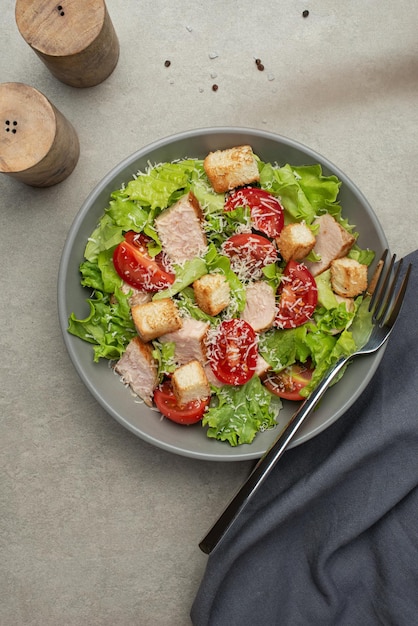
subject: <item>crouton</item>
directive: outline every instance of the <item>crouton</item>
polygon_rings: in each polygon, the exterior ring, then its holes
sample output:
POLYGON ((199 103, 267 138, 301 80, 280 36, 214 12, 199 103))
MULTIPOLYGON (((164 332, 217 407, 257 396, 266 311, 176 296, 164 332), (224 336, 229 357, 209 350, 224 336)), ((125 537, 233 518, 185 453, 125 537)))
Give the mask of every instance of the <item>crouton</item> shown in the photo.
POLYGON ((257 163, 251 147, 246 145, 236 147, 224 150, 219 150, 208 154, 204 161, 204 168, 207 176, 215 192, 219 193, 223 193, 238 187, 259 181, 259 173, 257 163))
POLYGON ((276 239, 277 244, 281 255, 285 261, 294 260, 299 261, 305 258, 315 246, 316 240, 311 230, 306 224, 300 223, 291 223, 286 225, 276 239))
POLYGON ((142 304, 134 305, 131 309, 132 316, 137 332, 143 341, 147 342, 169 332, 177 330, 182 327, 182 322, 177 305, 168 297, 163 299, 142 304))
POLYGON ((193 360, 188 363, 181 366, 174 371, 171 381, 173 391, 180 406, 186 405, 190 402, 207 398, 211 395, 210 386, 205 371, 201 363, 197 360, 193 360))
POLYGON ((230 301, 230 286, 225 276, 219 273, 207 274, 196 280, 193 284, 194 293, 197 304, 202 311, 209 315, 214 316, 218 314, 227 307, 230 301))
POLYGON ((360 263, 354 259, 347 257, 342 257, 331 262, 331 285, 334 292, 338 295, 346 297, 354 297, 364 292, 367 288, 367 266, 360 263))

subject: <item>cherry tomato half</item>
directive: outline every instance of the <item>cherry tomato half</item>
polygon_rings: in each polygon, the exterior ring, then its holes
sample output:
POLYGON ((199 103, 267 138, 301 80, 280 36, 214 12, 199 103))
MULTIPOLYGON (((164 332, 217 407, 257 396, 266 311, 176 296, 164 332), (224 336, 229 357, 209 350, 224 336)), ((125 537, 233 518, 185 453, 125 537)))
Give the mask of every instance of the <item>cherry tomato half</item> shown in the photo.
POLYGON ((264 385, 274 394, 284 399, 295 401, 299 401, 305 399, 300 394, 300 390, 304 388, 311 380, 314 369, 309 361, 306 364, 296 363, 284 369, 278 373, 269 373, 263 381, 264 385))
POLYGON ((283 273, 282 280, 278 290, 279 299, 278 306, 278 310, 275 321, 275 325, 279 328, 284 329, 294 328, 303 324, 311 318, 317 304, 318 297, 315 279, 303 263, 298 263, 291 259, 287 264, 283 273))
POLYGON ((222 382, 231 385, 242 385, 252 378, 256 368, 258 351, 255 331, 248 323, 241 319, 234 319, 223 321, 217 329, 212 341, 209 342, 208 349, 208 359, 211 367, 216 377, 222 382))
POLYGON ((231 266, 234 272, 239 276, 255 279, 261 277, 263 267, 274 262, 278 259, 278 254, 276 248, 270 240, 260 235, 249 233, 235 234, 229 238, 223 243, 222 248, 223 253, 231 258, 231 266))
POLYGON ((230 211, 240 207, 249 207, 254 229, 263 233, 272 238, 277 237, 280 233, 284 225, 284 214, 282 206, 275 196, 265 190, 253 187, 247 187, 232 191, 226 200, 224 207, 224 211, 230 211))
POLYGON ((154 392, 154 402, 161 413, 170 420, 179 424, 186 425, 190 425, 199 422, 202 418, 205 410, 209 403, 209 398, 197 400, 191 402, 183 406, 178 405, 177 400, 172 389, 170 381, 166 379, 154 392))
POLYGON ((115 269, 121 278, 132 287, 149 292, 154 292, 166 288, 174 282, 175 276, 164 268, 161 255, 157 255, 154 259, 149 255, 147 247, 148 238, 143 235, 130 231, 126 233, 125 238, 116 248, 113 255, 113 261, 115 269))

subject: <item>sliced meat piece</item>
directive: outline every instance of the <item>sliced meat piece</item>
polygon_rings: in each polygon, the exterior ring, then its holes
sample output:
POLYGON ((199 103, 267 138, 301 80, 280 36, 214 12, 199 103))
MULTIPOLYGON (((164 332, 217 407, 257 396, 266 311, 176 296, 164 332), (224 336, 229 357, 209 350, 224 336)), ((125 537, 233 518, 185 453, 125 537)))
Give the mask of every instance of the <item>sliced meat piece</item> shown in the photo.
POLYGON ((209 384, 219 388, 224 386, 225 383, 221 382, 215 375, 210 365, 206 364, 204 367, 204 370, 206 374, 209 384))
POLYGON ((259 354, 258 353, 255 374, 262 378, 267 372, 270 368, 270 366, 268 362, 259 354))
POLYGON ((329 214, 324 214, 316 219, 313 224, 319 224, 319 230, 316 236, 316 242, 313 251, 321 257, 319 261, 315 262, 311 262, 305 261, 304 263, 314 277, 329 268, 333 260, 345 256, 351 248, 355 242, 355 237, 349 233, 329 214))
POLYGON ((180 365, 185 364, 193 360, 197 360, 204 364, 206 361, 205 338, 209 327, 209 323, 191 318, 183 318, 183 325, 179 330, 165 334, 158 339, 162 342, 175 342, 175 360, 180 365))
POLYGON ((132 391, 142 398, 148 406, 152 406, 153 392, 158 383, 158 373, 157 364, 152 355, 152 347, 148 344, 143 343, 139 337, 134 337, 128 345, 125 352, 116 364, 114 369, 120 375, 123 382, 131 387, 132 391))
POLYGON ((185 261, 201 255, 205 251, 207 243, 206 236, 202 227, 203 215, 199 203, 193 194, 190 192, 183 196, 173 205, 161 213, 155 220, 155 227, 163 247, 165 253, 171 262, 180 264, 185 261))
POLYGON ((121 289, 126 295, 131 294, 128 300, 129 306, 133 306, 137 304, 143 304, 152 300, 152 294, 149 292, 142 291, 135 288, 131 286, 127 283, 123 281, 121 289))
POLYGON ((240 317, 249 323, 256 332, 260 332, 268 329, 272 327, 277 312, 275 298, 275 294, 273 289, 266 281, 256 281, 248 286, 246 290, 246 305, 240 317))

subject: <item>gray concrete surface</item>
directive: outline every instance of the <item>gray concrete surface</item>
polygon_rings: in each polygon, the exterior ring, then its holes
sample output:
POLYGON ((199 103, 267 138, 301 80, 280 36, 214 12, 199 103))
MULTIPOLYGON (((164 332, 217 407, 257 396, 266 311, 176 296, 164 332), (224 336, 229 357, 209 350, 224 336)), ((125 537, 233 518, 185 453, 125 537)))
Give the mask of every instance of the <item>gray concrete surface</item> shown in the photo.
POLYGON ((178 457, 146 444, 121 427, 99 407, 79 379, 65 351, 57 317, 56 294, 57 271, 66 235, 81 204, 95 184, 120 160, 151 141, 181 131, 200 127, 234 125, 273 131, 305 143, 339 166, 360 188, 374 208, 393 250, 402 255, 417 248, 418 146, 418 9, 415 1, 359 0, 344 3, 322 0, 267 2, 212 0, 208 2, 107 0, 107 6, 122 47, 117 70, 101 85, 81 91, 56 81, 16 31, 13 1, 3 2, 0 26, 0 82, 20 81, 40 89, 76 127, 81 143, 81 158, 71 177, 51 189, 33 189, 1 175, 0 179, 1 295, 1 366, 0 385, 1 442, 0 505, 0 625, 7 626, 184 626, 190 623, 189 610, 207 561, 198 548, 198 541, 249 470, 249 463, 212 463, 178 457), (257 71, 254 58, 261 58, 266 71, 257 71))

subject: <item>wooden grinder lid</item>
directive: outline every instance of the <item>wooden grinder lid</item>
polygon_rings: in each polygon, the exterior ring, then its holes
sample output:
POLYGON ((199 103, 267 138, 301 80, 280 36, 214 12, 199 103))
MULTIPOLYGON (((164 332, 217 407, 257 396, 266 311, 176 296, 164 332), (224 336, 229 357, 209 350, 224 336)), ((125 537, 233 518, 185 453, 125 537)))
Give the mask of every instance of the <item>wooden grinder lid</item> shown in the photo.
POLYGON ((78 137, 74 128, 61 112, 40 92, 34 88, 22 83, 0 83, 0 171, 31 186, 44 187, 54 185, 63 180, 73 171, 78 161, 80 150, 78 137))
POLYGON ((27 170, 37 165, 48 154, 54 141, 56 130, 56 120, 53 107, 45 96, 35 89, 22 83, 5 83, 0 85, 0 172, 9 173, 15 173, 27 170))
POLYGON ((55 57, 65 57, 75 55, 88 48, 98 37, 103 27, 106 11, 104 0, 63 0, 61 4, 55 0, 17 0, 15 12, 18 29, 25 40, 33 49, 42 54, 55 57))
POLYGON ((15 12, 17 26, 22 36, 55 77, 69 85, 81 88, 97 85, 107 78, 116 67, 119 56, 119 44, 117 36, 103 0, 62 0, 61 4, 53 0, 17 0, 15 12))

